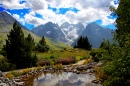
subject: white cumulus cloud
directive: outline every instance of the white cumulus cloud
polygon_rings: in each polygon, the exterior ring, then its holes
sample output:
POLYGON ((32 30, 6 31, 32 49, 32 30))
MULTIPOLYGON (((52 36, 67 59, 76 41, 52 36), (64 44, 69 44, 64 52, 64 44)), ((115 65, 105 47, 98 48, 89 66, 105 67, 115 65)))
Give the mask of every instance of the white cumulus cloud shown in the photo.
POLYGON ((21 17, 17 14, 13 14, 13 17, 17 20, 24 25, 25 24, 25 20, 23 18, 19 18, 21 17))
POLYGON ((0 4, 2 4, 2 6, 6 9, 18 9, 29 8, 29 5, 26 3, 24 3, 20 4, 20 0, 0 0, 0 4))
MULTIPOLYGON (((109 16, 110 13, 109 8, 110 5, 114 5, 113 0, 0 0, 0 5, 1 3, 3 7, 7 9, 21 9, 30 8, 30 13, 26 14, 24 17, 26 22, 31 24, 35 24, 33 25, 37 26, 41 24, 44 24, 50 21, 50 22, 57 23, 60 25, 65 22, 68 22, 74 24, 80 22, 84 23, 92 22, 99 19, 100 20, 102 20, 102 25, 112 24, 115 21, 111 19, 108 19, 107 16, 109 16), (64 15, 62 14, 56 14, 58 13, 51 11, 53 10, 48 9, 48 4, 51 7, 58 8, 56 9, 63 8, 75 8, 79 10, 76 14, 74 11, 67 11, 64 15), (42 15, 42 18, 40 18, 36 17, 35 13, 42 15), (25 1, 24 3, 20 3, 20 1, 25 1)), ((18 19, 18 16, 14 15, 15 18, 18 19)), ((118 6, 116 5, 115 7, 117 8, 118 6)), ((20 18, 19 19, 20 21, 20 18)))

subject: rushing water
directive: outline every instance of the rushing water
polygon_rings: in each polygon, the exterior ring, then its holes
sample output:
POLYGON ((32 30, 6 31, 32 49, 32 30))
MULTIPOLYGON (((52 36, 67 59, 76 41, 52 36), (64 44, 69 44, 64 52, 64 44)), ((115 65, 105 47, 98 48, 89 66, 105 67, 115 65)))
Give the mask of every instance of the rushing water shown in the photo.
POLYGON ((77 74, 69 72, 70 73, 64 72, 60 74, 53 74, 47 73, 49 74, 43 74, 40 76, 34 79, 33 86, 97 86, 97 84, 95 84, 91 83, 91 79, 92 80, 95 78, 94 75, 84 74, 77 74))

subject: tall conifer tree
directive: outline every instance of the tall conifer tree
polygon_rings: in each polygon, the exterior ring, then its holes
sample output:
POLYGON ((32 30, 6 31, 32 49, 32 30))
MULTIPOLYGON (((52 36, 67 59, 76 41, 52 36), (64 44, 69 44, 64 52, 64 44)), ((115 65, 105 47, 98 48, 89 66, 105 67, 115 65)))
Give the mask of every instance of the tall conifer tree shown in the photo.
POLYGON ((43 52, 47 52, 49 49, 49 47, 46 43, 44 36, 42 38, 37 45, 36 49, 38 50, 36 51, 43 52))
POLYGON ((4 54, 3 55, 10 61, 8 62, 16 65, 16 68, 23 68, 30 67, 34 64, 36 64, 36 56, 34 55, 33 57, 32 52, 33 48, 31 48, 35 46, 33 41, 35 41, 31 38, 30 34, 25 40, 24 35, 24 34, 20 26, 15 22, 13 25, 13 29, 11 30, 7 36, 6 43, 3 47, 3 52, 4 54), (34 60, 35 58, 35 62, 34 60), (33 63, 34 61, 35 63, 33 63))

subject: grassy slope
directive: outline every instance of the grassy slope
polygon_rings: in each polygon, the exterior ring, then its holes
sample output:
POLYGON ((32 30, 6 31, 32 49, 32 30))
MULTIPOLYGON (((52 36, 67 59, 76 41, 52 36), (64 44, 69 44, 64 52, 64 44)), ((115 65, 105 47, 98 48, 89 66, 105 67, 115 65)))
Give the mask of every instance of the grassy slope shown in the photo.
POLYGON ((49 52, 43 53, 37 53, 37 55, 39 59, 40 60, 44 58, 50 58, 48 57, 53 56, 60 59, 60 58, 64 58, 77 57, 89 58, 90 56, 90 51, 85 50, 81 49, 69 49, 67 50, 53 50, 49 52))
MULTIPOLYGON (((61 42, 54 42, 49 38, 45 37, 46 41, 50 48, 50 49, 55 50, 59 50, 65 48, 71 48, 71 47, 61 42)), ((34 39, 37 44, 41 38, 35 34, 28 30, 23 29, 23 31, 26 37, 30 32, 31 35, 34 39)), ((7 38, 8 31, 2 32, 4 31, 1 31, 2 30, 5 28, 3 26, 1 30, 0 28, 0 41, 2 41, 2 44, 6 43, 5 42, 6 37, 7 38)), ((7 27, 11 28, 11 27, 9 24, 7 27)), ((2 46, 0 44, 0 50, 2 46)))

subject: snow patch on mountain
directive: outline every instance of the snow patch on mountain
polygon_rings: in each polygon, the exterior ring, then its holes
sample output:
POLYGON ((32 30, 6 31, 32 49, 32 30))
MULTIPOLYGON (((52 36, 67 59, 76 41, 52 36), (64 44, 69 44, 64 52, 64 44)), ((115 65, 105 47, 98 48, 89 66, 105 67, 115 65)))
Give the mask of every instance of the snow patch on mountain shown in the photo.
POLYGON ((51 31, 46 31, 46 32, 49 36, 51 33, 51 31))
POLYGON ((58 28, 56 27, 52 27, 56 30, 58 30, 58 28))
POLYGON ((85 28, 83 24, 80 23, 76 24, 69 24, 68 22, 64 22, 66 23, 63 23, 60 27, 65 36, 66 40, 67 40, 67 44, 69 44, 69 45, 73 43, 75 39, 79 38, 78 37, 82 32, 85 28))

